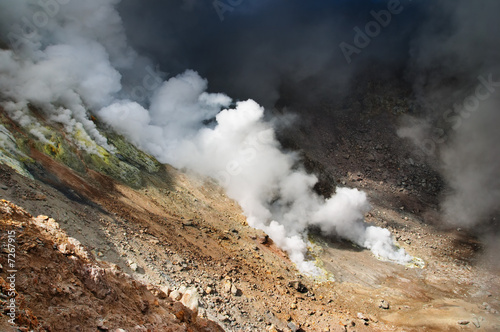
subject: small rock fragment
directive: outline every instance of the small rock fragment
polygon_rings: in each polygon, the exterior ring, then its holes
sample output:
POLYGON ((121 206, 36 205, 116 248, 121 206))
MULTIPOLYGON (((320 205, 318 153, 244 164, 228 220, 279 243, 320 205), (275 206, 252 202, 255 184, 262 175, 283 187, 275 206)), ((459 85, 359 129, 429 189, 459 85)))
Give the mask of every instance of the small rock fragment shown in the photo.
POLYGON ((179 301, 182 297, 182 293, 178 290, 173 290, 175 291, 172 291, 169 295, 170 298, 175 301, 179 301))
POLYGON ((379 303, 379 308, 381 308, 387 310, 391 307, 390 306, 389 302, 385 301, 386 300, 381 300, 380 305, 379 303))
POLYGON ((147 313, 149 311, 150 305, 148 301, 147 300, 143 300, 141 304, 140 309, 143 314, 147 313))
POLYGON ((100 331, 108 331, 109 329, 104 323, 102 320, 99 320, 97 325, 97 329, 100 331))
POLYGON ((274 325, 273 324, 267 328, 267 331, 272 332, 278 332, 278 331, 274 325))
POLYGON ((307 287, 306 286, 302 284, 303 283, 297 280, 293 280, 295 281, 290 281, 288 284, 289 287, 293 288, 299 292, 302 293, 307 293, 308 291, 307 287))
POLYGON ((182 296, 181 301, 184 305, 193 311, 196 312, 198 311, 199 303, 199 302, 201 298, 197 291, 196 292, 196 288, 190 288, 186 290, 182 296))
POLYGON ((219 314, 218 316, 217 314, 217 319, 222 322, 226 322, 230 320, 229 317, 230 316, 224 315, 219 314))
POLYGON ((235 296, 238 296, 240 294, 240 290, 233 284, 231 287, 231 294, 235 296))
POLYGON ((224 292, 226 293, 230 293, 233 285, 232 284, 230 280, 226 280, 224 283, 224 292))
POLYGON ((164 298, 168 297, 171 292, 171 289, 167 286, 164 285, 160 287, 160 291, 159 296, 160 299, 164 299, 164 298))
POLYGON ((262 244, 267 244, 268 240, 269 240, 269 236, 266 234, 267 235, 259 236, 258 239, 259 243, 262 244))
POLYGON ((295 323, 291 322, 289 322, 287 326, 288 326, 288 327, 292 332, 296 332, 300 329, 299 328, 295 323))
POLYGON ((359 312, 357 314, 357 318, 358 318, 365 321, 369 321, 369 317, 368 319, 363 313, 359 312))

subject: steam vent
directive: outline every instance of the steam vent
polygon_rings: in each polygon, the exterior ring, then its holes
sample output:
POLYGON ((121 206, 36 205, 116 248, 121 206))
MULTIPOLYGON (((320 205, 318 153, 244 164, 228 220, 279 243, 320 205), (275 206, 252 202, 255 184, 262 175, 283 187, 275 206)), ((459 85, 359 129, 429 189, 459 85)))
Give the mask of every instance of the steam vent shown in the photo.
POLYGON ((500 83, 500 2, 495 0, 384 0, 380 1, 220 0, 145 1, 133 0, 1 0, 0 5, 0 331, 160 332, 167 331, 246 332, 347 331, 351 332, 500 331, 500 83))

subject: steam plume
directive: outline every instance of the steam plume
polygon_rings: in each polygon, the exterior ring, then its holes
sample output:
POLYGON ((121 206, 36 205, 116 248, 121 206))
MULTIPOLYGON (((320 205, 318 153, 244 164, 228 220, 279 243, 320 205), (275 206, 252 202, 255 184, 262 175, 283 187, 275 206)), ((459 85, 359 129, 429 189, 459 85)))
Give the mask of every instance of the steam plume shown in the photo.
POLYGON ((423 154, 437 161, 437 166, 447 182, 450 190, 446 195, 441 205, 445 221, 453 225, 471 228, 475 225, 487 223, 498 213, 500 198, 500 150, 498 144, 500 136, 495 124, 500 123, 500 66, 498 60, 498 37, 500 26, 497 22, 496 14, 500 9, 500 4, 495 1, 441 1, 428 8, 428 16, 413 44, 411 69, 416 95, 424 113, 419 119, 400 131, 400 136, 412 138, 423 154))
POLYGON ((115 8, 117 1, 56 2, 55 13, 44 26, 30 30, 21 23, 46 9, 33 5, 19 5, 16 0, 3 1, 2 13, 11 24, 6 28, 3 39, 10 43, 12 50, 0 50, 0 87, 4 106, 14 119, 25 126, 36 128, 36 120, 28 114, 28 104, 35 105, 44 111, 52 121, 64 124, 67 131, 73 133, 77 130, 83 132, 98 145, 113 150, 89 119, 88 109, 141 148, 151 153, 161 161, 180 167, 187 167, 203 174, 217 178, 231 196, 239 202, 252 226, 265 230, 278 245, 285 250, 303 272, 316 273, 314 265, 305 259, 307 247, 307 228, 312 225, 319 227, 325 234, 337 234, 373 251, 377 255, 401 263, 409 262, 412 258, 402 250, 395 247, 389 231, 365 224, 363 217, 369 206, 366 195, 356 189, 338 188, 336 194, 329 198, 320 197, 312 190, 318 178, 305 172, 296 154, 283 152, 275 136, 272 124, 263 119, 264 109, 252 100, 237 102, 235 107, 231 108, 232 99, 225 95, 207 92, 207 82, 194 71, 188 70, 162 83, 152 90, 147 101, 142 103, 123 97, 125 88, 122 82, 140 82, 134 67, 139 63, 148 63, 127 45, 121 20, 115 8))

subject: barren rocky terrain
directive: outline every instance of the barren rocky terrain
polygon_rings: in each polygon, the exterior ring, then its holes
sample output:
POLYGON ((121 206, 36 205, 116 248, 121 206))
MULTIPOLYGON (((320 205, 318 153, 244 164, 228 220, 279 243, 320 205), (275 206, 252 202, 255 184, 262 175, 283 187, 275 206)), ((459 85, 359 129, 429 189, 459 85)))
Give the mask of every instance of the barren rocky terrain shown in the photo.
MULTIPOLYGON (((37 147, 29 136, 4 119, 19 142, 21 138, 30 159, 24 164, 32 178, 21 175, 8 166, 0 164, 0 197, 2 201, 2 246, 7 240, 7 230, 16 229, 17 270, 16 297, 21 304, 15 318, 20 330, 57 331, 178 331, 224 330, 229 331, 444 331, 470 330, 493 331, 500 329, 500 274, 495 264, 491 264, 480 239, 463 230, 444 228, 437 223, 437 199, 441 186, 440 179, 429 166, 407 163, 406 146, 395 144, 379 130, 387 116, 393 124, 397 114, 389 114, 361 124, 358 132, 342 136, 342 121, 337 132, 327 130, 327 124, 313 126, 314 130, 296 134, 295 146, 304 150, 304 158, 311 169, 321 173, 321 191, 328 195, 337 185, 359 188, 367 192, 373 208, 365 217, 369 223, 390 229, 400 247, 419 259, 420 264, 405 266, 379 260, 368 251, 341 239, 324 237, 311 230, 309 255, 325 273, 319 277, 303 276, 267 235, 248 226, 240 207, 211 179, 163 165, 129 147, 119 161, 137 170, 133 185, 114 173, 115 169, 103 166, 99 168, 80 155, 82 168, 70 168, 58 149, 51 153, 37 147), (322 144, 307 146, 313 139, 322 144), (308 135, 310 140, 301 140, 302 135, 308 135)), ((7 251, 0 256, 4 312, 0 319, 4 330, 9 326, 6 305, 7 251)))
POLYGON ((499 1, 442 0, 438 1, 263 1, 1 0, 0 9, 0 331, 93 331, 127 332, 198 331, 341 332, 500 331, 500 130, 499 1))
MULTIPOLYGON (((106 331, 113 327, 115 331, 134 330, 183 331, 187 329, 199 331, 223 331, 215 323, 202 319, 196 315, 196 308, 189 309, 179 302, 175 302, 169 298, 167 289, 139 283, 123 272, 114 264, 97 261, 78 240, 68 236, 54 219, 44 216, 33 217, 23 209, 3 199, 0 203, 2 238, 3 244, 10 243, 7 234, 15 233, 14 247, 4 246, 2 250, 2 272, 7 276, 0 281, 4 313, 11 313, 9 305, 11 296, 7 297, 11 292, 15 293, 16 306, 15 319, 17 329, 2 318, 1 331, 106 331)), ((185 296, 182 301, 188 305, 194 300, 185 296)))

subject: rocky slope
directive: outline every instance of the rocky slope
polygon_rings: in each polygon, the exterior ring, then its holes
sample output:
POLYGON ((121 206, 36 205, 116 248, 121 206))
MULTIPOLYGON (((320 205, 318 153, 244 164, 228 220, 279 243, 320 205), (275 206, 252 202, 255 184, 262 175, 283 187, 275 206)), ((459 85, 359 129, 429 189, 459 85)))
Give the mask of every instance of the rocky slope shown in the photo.
MULTIPOLYGON (((422 165, 412 174, 406 172, 411 166, 399 167, 405 155, 378 136, 362 132, 339 140, 322 126, 308 138, 333 145, 327 155, 321 154, 318 147, 304 146, 311 167, 322 171, 323 183, 331 182, 324 191, 332 190, 334 181, 367 190, 374 208, 366 217, 368 222, 391 229, 401 247, 424 261, 424 267, 407 267, 377 260, 371 253, 342 240, 317 236, 312 230, 310 255, 325 272, 322 278, 311 278, 300 274, 284 253, 262 232, 248 227, 240 208, 214 181, 161 164, 109 131, 103 131, 117 151, 113 154, 98 148, 91 153, 78 147, 79 138, 69 136, 60 128, 52 126, 33 110, 45 129, 48 141, 44 144, 2 112, 0 140, 0 196, 13 203, 2 202, 2 245, 8 240, 7 230, 15 228, 18 254, 17 288, 20 306, 15 322, 21 328, 69 331, 78 325, 81 330, 149 330, 154 331, 219 329, 205 318, 214 321, 227 331, 298 331, 392 331, 495 330, 500 328, 499 273, 477 258, 483 247, 478 240, 459 231, 448 232, 431 224, 423 211, 439 187, 439 179, 422 165), (365 152, 367 144, 360 144, 359 139, 370 139, 374 149, 365 152), (193 313, 174 300, 182 300, 198 313, 193 313), (49 216, 32 218, 28 213, 49 216), (421 185, 423 178, 429 187, 421 185)), ((7 281, 7 253, 3 252, 0 277, 7 281)), ((8 327, 8 318, 5 298, 2 325, 8 327)))
MULTIPOLYGON (((8 318, 15 318, 17 330, 4 319, 0 322, 2 331, 106 331, 110 330, 119 331, 129 330, 134 331, 223 331, 216 323, 199 318, 196 312, 185 307, 182 303, 174 301, 168 297, 169 291, 152 285, 146 285, 134 280, 116 265, 97 261, 77 239, 68 236, 54 219, 44 216, 33 217, 23 209, 3 199, 0 203, 0 226, 2 234, 0 239, 3 244, 11 244, 3 247, 0 259, 2 266, 0 281, 0 288, 4 313, 15 314, 8 318), (12 313, 12 303, 16 307, 12 313)), ((184 298, 187 305, 192 299, 184 298)))

